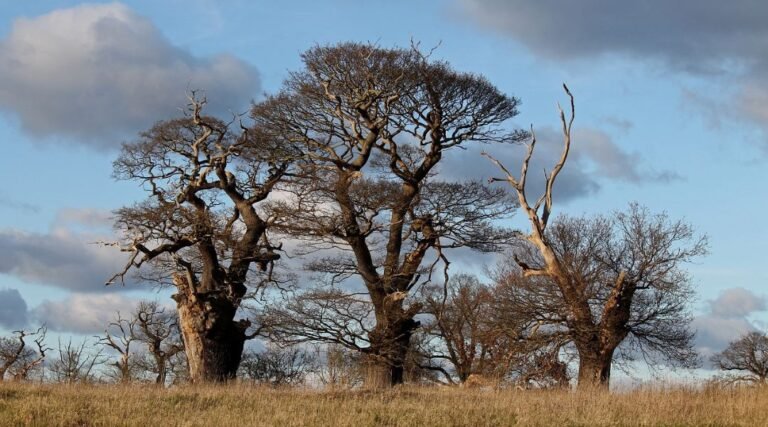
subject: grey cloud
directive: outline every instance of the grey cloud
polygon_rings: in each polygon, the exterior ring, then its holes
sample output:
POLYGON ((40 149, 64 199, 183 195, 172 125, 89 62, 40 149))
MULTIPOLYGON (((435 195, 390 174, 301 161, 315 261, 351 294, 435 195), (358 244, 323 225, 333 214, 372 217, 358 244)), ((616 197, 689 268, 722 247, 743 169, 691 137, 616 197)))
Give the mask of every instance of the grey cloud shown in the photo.
POLYGON ((730 2, 715 0, 681 0, 675 1, 657 0, 626 2, 603 0, 564 1, 560 0, 459 0, 460 7, 477 23, 513 37, 537 53, 557 59, 616 54, 660 59, 679 69, 696 72, 718 72, 733 64, 724 61, 750 62, 768 49, 768 3, 760 0, 745 0, 730 2))
POLYGON ((130 313, 137 304, 137 300, 118 294, 75 294, 63 300, 55 301, 45 301, 30 311, 30 316, 40 323, 48 325, 49 329, 53 331, 83 334, 91 334, 103 332, 107 325, 114 317, 118 311, 124 314, 130 313))
MULTIPOLYGON (((103 217, 97 211, 85 210, 79 212, 75 210, 66 210, 59 214, 59 222, 47 233, 34 233, 11 229, 0 229, 0 251, 3 255, 0 259, 0 273, 11 275, 29 283, 48 285, 81 292, 112 292, 125 289, 119 286, 104 287, 104 282, 116 272, 121 269, 126 261, 125 254, 113 247, 107 247, 93 242, 114 240, 113 236, 94 232, 94 229, 101 231, 98 227, 104 225, 97 223, 88 225, 81 222, 103 217), (72 227, 72 220, 80 220, 76 227, 72 227)), ((128 289, 132 283, 128 281, 128 289)))
POLYGON ((104 149, 115 147, 121 138, 147 127, 156 121, 179 113, 178 109, 186 104, 185 93, 188 89, 203 89, 211 102, 209 112, 222 113, 244 109, 259 89, 258 74, 253 67, 230 55, 199 57, 171 44, 149 20, 138 15, 120 3, 84 5, 58 10, 31 19, 21 18, 15 21, 8 36, 0 44, 0 108, 17 116, 23 128, 43 141, 74 139, 89 146, 104 149))
POLYGON ((692 325, 696 332, 696 343, 697 349, 707 364, 709 356, 726 348, 728 344, 747 332, 757 329, 755 325, 750 321, 749 316, 757 312, 765 311, 767 307, 766 302, 766 297, 758 295, 744 288, 731 288, 723 291, 713 300, 708 301, 706 311, 701 315, 695 318, 692 325))
MULTIPOLYGON (((594 129, 574 130, 572 147, 568 163, 562 171, 554 190, 556 196, 559 200, 566 201, 588 196, 600 191, 602 181, 608 180, 626 182, 638 185, 647 183, 672 181, 682 179, 676 173, 669 171, 654 171, 644 166, 640 155, 636 153, 628 153, 616 144, 608 134, 594 129)), ((479 154, 485 150, 504 164, 514 173, 518 172, 525 153, 524 147, 517 145, 476 145, 463 150, 455 150, 447 153, 440 169, 440 176, 449 179, 487 179, 494 176, 500 176, 500 172, 485 158, 479 154)), ((529 195, 537 195, 543 192, 545 183, 542 169, 550 170, 559 158, 562 148, 561 135, 552 128, 547 127, 536 130, 538 142, 529 169, 529 195)))
POLYGON ((722 1, 718 0, 656 0, 625 2, 601 0, 566 1, 560 0, 458 0, 459 7, 474 23, 510 36, 538 55, 557 61, 595 58, 604 55, 619 55, 636 61, 660 64, 669 69, 707 78, 717 76, 712 82, 720 86, 712 96, 684 90, 681 97, 687 102, 692 101, 712 124, 718 128, 723 119, 756 125, 762 133, 763 148, 768 148, 768 61, 768 3, 761 0, 722 1))
POLYGON ((0 326, 7 329, 20 328, 24 327, 28 324, 27 307, 26 302, 17 289, 0 289, 0 326))
POLYGON ((766 310, 766 297, 756 295, 752 292, 743 288, 731 288, 722 292, 716 299, 709 302, 712 315, 724 318, 742 318, 754 312, 766 310))

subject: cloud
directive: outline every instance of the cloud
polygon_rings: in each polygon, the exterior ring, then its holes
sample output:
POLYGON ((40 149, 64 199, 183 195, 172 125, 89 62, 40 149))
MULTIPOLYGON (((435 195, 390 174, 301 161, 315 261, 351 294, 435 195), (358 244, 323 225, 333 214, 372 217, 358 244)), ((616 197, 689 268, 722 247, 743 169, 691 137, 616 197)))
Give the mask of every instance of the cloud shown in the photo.
POLYGON ((525 0, 459 0, 460 8, 477 24, 511 36, 538 54, 559 60, 597 56, 607 54, 620 54, 658 59, 676 68, 699 73, 719 72, 732 61, 741 63, 750 62, 768 49, 768 4, 760 0, 742 0, 734 3, 717 0, 683 0, 673 1, 657 0, 626 2, 607 0, 585 0, 581 1, 543 0, 533 2, 525 0))
POLYGON ((754 312, 766 310, 766 298, 763 296, 758 296, 746 289, 742 288, 732 288, 724 291, 719 295, 717 299, 710 301, 710 310, 713 316, 724 318, 742 318, 754 312))
MULTIPOLYGON (((639 185, 650 183, 663 183, 681 179, 676 173, 668 171, 656 171, 644 166, 641 156, 637 153, 627 152, 617 145, 608 134, 599 130, 584 128, 579 130, 574 130, 572 146, 568 161, 558 178, 554 191, 556 197, 562 201, 566 201, 589 196, 598 192, 605 181, 616 181, 639 185)), ((480 155, 481 151, 486 151, 505 165, 514 173, 518 173, 526 151, 524 147, 517 145, 476 145, 463 150, 454 150, 446 154, 440 169, 440 176, 445 179, 457 180, 474 179, 485 179, 502 174, 486 158, 480 155)), ((562 148, 562 136, 550 126, 536 130, 538 143, 529 167, 528 190, 529 197, 536 197, 544 191, 545 182, 542 170, 550 170, 559 158, 562 148)))
POLYGON ((24 327, 28 324, 27 307, 26 302, 21 295, 16 289, 0 289, 0 327, 8 329, 20 328, 24 327))
POLYGON ((697 349, 707 363, 710 356, 725 349, 729 343, 748 332, 758 328, 750 321, 749 316, 757 312, 765 311, 768 307, 766 297, 757 295, 745 288, 731 288, 723 291, 716 299, 709 301, 705 313, 695 318, 692 325, 696 331, 696 341, 697 349))
POLYGON ((67 332, 81 334, 91 334, 103 332, 109 322, 113 320, 117 311, 125 315, 131 312, 137 304, 138 300, 118 294, 75 294, 61 301, 45 301, 33 309, 30 314, 37 322, 47 324, 50 330, 58 332, 67 332))
MULTIPOLYGON (((126 261, 125 255, 112 247, 106 247, 92 243, 97 241, 114 240, 113 236, 93 232, 93 227, 82 224, 81 222, 103 217, 97 211, 85 210, 79 212, 75 210, 64 210, 59 215, 59 221, 47 233, 35 233, 12 229, 0 229, 0 251, 3 255, 0 259, 0 273, 11 275, 29 283, 49 285, 81 292, 109 292, 124 289, 119 286, 104 287, 104 282, 116 272, 121 269, 126 261), (82 220, 75 229, 70 228, 74 219, 82 220)), ((96 226, 103 225, 95 222, 96 226)))
POLYGON ((36 205, 13 199, 0 194, 0 208, 9 209, 24 213, 30 214, 34 214, 39 213, 40 207, 36 205))
POLYGON ((698 101, 694 104, 717 126, 723 118, 757 126, 768 148, 768 62, 768 3, 760 0, 741 0, 733 3, 716 0, 682 0, 674 1, 656 0, 625 2, 606 0, 563 1, 559 0, 458 0, 459 10, 477 25, 509 36, 528 48, 534 54, 556 61, 593 59, 605 56, 616 56, 636 61, 661 65, 669 70, 707 79, 718 86, 711 98, 686 90, 682 94, 684 99, 698 101))
POLYGON ((73 139, 91 147, 106 149, 117 146, 121 139, 149 126, 158 120, 179 114, 178 108, 186 105, 185 90, 200 89, 205 91, 210 102, 209 113, 222 113, 244 109, 259 90, 259 79, 255 68, 228 54, 200 58, 171 44, 149 20, 136 14, 122 3, 82 5, 67 9, 60 9, 35 18, 20 18, 15 21, 8 36, 0 44, 0 108, 17 116, 23 129, 45 141, 73 139))

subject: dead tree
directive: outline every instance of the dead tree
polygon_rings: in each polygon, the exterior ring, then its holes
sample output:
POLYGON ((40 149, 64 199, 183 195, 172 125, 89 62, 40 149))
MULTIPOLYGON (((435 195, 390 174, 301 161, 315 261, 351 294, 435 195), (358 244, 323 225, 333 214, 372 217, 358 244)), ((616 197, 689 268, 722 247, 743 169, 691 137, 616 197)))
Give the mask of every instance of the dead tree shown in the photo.
MULTIPOLYGON (((354 277, 363 282, 365 295, 345 301, 333 292, 328 294, 338 310, 361 303, 371 307, 372 319, 355 319, 365 324, 363 336, 351 339, 343 329, 322 319, 298 319, 303 325, 291 325, 284 338, 296 333, 366 352, 373 363, 369 383, 373 386, 401 384, 411 335, 419 323, 413 318, 421 309, 408 298, 412 290, 429 279, 437 260, 446 261, 445 249, 467 247, 482 251, 498 251, 508 235, 492 225, 494 220, 508 213, 513 204, 506 193, 477 182, 462 183, 444 182, 435 177, 436 167, 446 151, 471 143, 507 141, 515 136, 503 133, 501 125, 517 114, 518 100, 502 93, 482 77, 453 71, 446 63, 432 61, 415 49, 385 49, 370 45, 349 43, 311 49, 303 55, 304 70, 291 74, 280 93, 255 106, 251 112, 259 130, 269 134, 269 138, 300 145, 305 156, 290 188, 291 195, 273 206, 283 232, 306 240, 306 248, 332 249, 336 252, 309 264, 310 269, 336 282, 354 277)), ((321 303, 316 292, 298 304, 321 303)), ((296 318, 288 313, 283 319, 296 318)), ((320 313, 312 309, 301 311, 320 313)))
POLYGON ((734 341, 723 351, 712 356, 711 360, 715 367, 726 372, 734 372, 738 373, 731 379, 735 381, 749 382, 760 385, 768 384, 768 337, 765 333, 754 331, 746 334, 734 341))
POLYGON ((18 381, 26 380, 31 372, 37 368, 41 367, 46 357, 46 353, 51 350, 45 343, 47 328, 43 325, 34 332, 29 332, 24 330, 14 331, 15 338, 4 337, 0 338, 0 382, 4 381, 9 375, 13 380, 18 381), (30 347, 26 340, 31 337, 33 337, 34 348, 30 347))
POLYGON ((192 382, 224 381, 235 377, 245 341, 254 336, 249 331, 250 321, 235 319, 243 299, 260 290, 272 277, 273 262, 280 258, 279 247, 269 241, 267 231, 274 219, 265 217, 259 207, 289 169, 292 154, 286 145, 278 145, 260 137, 242 124, 235 131, 232 124, 201 114, 206 101, 192 94, 187 117, 160 122, 141 135, 138 141, 125 144, 113 167, 117 179, 138 181, 149 193, 148 200, 116 211, 116 228, 126 238, 120 247, 131 254, 127 266, 108 283, 121 279, 131 270, 149 265, 141 272, 177 289, 174 297, 176 301, 192 382))
POLYGON ((136 340, 136 330, 137 318, 124 319, 118 311, 115 320, 108 325, 104 332, 104 336, 97 336, 98 343, 105 347, 117 353, 117 360, 107 364, 114 368, 113 374, 116 380, 121 383, 129 383, 135 380, 137 365, 134 352, 132 352, 131 347, 136 340))
POLYGON ((141 301, 133 314, 137 327, 135 339, 145 345, 151 359, 152 363, 144 367, 149 371, 156 373, 155 383, 162 386, 166 385, 168 374, 171 369, 171 362, 174 357, 184 352, 184 348, 179 327, 178 318, 174 313, 168 313, 154 301, 141 301))
POLYGON ((96 378, 95 375, 95 369, 105 363, 107 359, 103 353, 102 348, 96 351, 90 351, 90 347, 87 340, 83 340, 79 346, 74 344, 70 338, 65 344, 59 339, 57 351, 58 357, 50 363, 49 371, 52 376, 54 381, 69 384, 94 382, 96 378))
POLYGON ((528 168, 536 143, 535 133, 531 132, 531 139, 518 177, 514 176, 503 164, 486 154, 504 173, 505 177, 492 180, 507 182, 516 193, 521 207, 529 219, 530 233, 524 236, 534 255, 533 260, 514 257, 525 278, 544 278, 552 283, 550 298, 561 303, 562 309, 553 310, 566 328, 579 356, 579 386, 597 385, 607 386, 616 350, 628 336, 632 338, 630 352, 648 355, 646 351, 657 352, 674 361, 688 363, 697 360, 691 346, 692 333, 688 328, 690 320, 686 305, 691 296, 688 278, 679 265, 706 253, 706 238, 695 236, 690 226, 681 222, 669 221, 666 215, 651 215, 644 209, 632 204, 629 212, 617 214, 610 218, 561 220, 553 227, 548 227, 553 205, 553 190, 556 178, 564 166, 571 146, 571 130, 575 115, 573 96, 564 84, 565 93, 570 97, 570 116, 560 109, 563 138, 563 150, 559 160, 551 171, 546 174, 545 193, 532 204, 525 191, 528 168))

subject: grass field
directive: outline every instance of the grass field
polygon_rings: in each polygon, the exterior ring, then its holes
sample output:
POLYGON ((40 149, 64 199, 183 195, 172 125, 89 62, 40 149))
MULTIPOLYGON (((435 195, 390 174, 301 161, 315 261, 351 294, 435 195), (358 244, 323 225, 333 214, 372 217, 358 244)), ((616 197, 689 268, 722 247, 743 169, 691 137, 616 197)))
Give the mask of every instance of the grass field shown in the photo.
POLYGON ((739 425, 768 426, 768 389, 719 390, 643 390, 617 394, 601 392, 579 393, 560 391, 492 391, 437 388, 405 388, 383 392, 350 391, 326 392, 257 388, 240 385, 213 387, 186 387, 164 390, 140 386, 98 386, 28 385, 0 383, 0 426, 32 425, 41 426, 308 426, 318 425, 349 426, 385 425, 390 426, 494 426, 517 425, 590 426, 600 425, 621 426, 649 425, 680 426, 696 425, 719 426, 739 425))

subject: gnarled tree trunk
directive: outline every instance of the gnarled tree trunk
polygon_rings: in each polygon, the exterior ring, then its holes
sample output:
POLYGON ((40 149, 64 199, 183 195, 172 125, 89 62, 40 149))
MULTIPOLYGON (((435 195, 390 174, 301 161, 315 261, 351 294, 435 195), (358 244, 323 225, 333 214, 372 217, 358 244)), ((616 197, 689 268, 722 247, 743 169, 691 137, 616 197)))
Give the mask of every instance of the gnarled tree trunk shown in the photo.
POLYGON ((578 384, 579 388, 607 388, 609 385, 614 349, 599 349, 589 345, 582 345, 576 344, 579 355, 579 361, 578 384))
POLYGON ((220 292, 196 293, 187 284, 187 279, 177 275, 174 279, 178 292, 172 296, 177 303, 180 325, 189 367, 190 380, 194 383, 209 382, 224 382, 235 378, 241 359, 246 336, 245 331, 248 326, 247 322, 234 320, 237 308, 228 297, 220 292))
POLYGON ((367 369, 366 386, 370 388, 384 388, 398 385, 404 382, 405 365, 410 345, 410 340, 414 330, 420 325, 413 318, 413 307, 405 311, 402 306, 402 299, 397 298, 397 294, 393 294, 384 298, 377 305, 375 300, 377 324, 374 330, 369 334, 370 350, 367 369))

